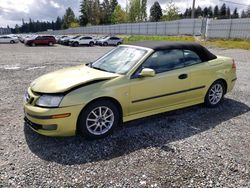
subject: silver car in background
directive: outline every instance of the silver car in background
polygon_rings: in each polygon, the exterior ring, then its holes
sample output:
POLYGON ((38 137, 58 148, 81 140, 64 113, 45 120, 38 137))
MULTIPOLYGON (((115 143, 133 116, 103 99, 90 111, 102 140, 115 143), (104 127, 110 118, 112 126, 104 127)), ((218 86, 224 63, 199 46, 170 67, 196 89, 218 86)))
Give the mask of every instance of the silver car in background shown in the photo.
POLYGON ((115 45, 115 46, 119 45, 123 43, 123 39, 120 38, 115 36, 109 36, 107 37, 106 37, 102 39, 97 40, 96 43, 97 45, 106 46, 111 45, 115 45))
POLYGON ((20 42, 19 41, 19 39, 17 37, 5 35, 0 35, 0 43, 8 43, 12 44, 20 42))

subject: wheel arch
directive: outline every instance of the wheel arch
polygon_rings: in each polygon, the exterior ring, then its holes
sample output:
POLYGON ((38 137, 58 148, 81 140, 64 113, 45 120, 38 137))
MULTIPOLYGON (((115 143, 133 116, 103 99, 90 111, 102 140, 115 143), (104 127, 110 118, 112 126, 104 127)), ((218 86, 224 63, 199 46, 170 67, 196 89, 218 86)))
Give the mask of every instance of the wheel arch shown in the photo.
POLYGON ((116 105, 118 109, 120 117, 119 118, 120 123, 124 122, 123 121, 123 112, 122 107, 119 101, 116 99, 112 97, 100 97, 95 99, 94 99, 88 102, 83 108, 79 114, 77 120, 76 130, 78 133, 79 129, 78 125, 79 123, 79 119, 83 111, 92 103, 98 101, 106 100, 110 101, 116 105))
MULTIPOLYGON (((215 82, 220 81, 224 84, 225 88, 225 95, 227 93, 228 85, 226 80, 222 78, 220 78, 216 80, 211 84, 212 86, 215 82)), ((211 86, 210 85, 210 87, 211 87, 211 86)))

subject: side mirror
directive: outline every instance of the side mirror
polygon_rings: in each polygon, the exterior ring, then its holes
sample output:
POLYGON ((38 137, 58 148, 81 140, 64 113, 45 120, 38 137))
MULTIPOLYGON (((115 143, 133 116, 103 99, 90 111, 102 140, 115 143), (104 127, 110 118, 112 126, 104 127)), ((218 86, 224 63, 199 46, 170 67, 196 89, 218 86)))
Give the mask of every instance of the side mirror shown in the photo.
POLYGON ((153 69, 147 68, 143 68, 140 74, 138 75, 141 77, 154 77, 155 75, 155 71, 153 69))

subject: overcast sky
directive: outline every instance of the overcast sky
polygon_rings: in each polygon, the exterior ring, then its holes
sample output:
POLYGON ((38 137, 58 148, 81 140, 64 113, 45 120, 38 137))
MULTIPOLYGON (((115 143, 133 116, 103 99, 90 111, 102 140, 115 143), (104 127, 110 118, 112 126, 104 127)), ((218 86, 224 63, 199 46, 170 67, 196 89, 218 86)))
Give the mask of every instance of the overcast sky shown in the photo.
MULTIPOLYGON (((57 16, 63 16, 67 7, 71 7, 74 11, 77 16, 79 16, 79 8, 81 0, 0 0, 0 27, 6 27, 8 24, 11 28, 15 26, 15 24, 21 24, 22 17, 26 22, 30 18, 33 20, 55 20, 57 16)), ((213 6, 217 4, 220 6, 224 3, 220 0, 196 0, 196 8, 198 5, 202 7, 207 6, 213 6)), ((192 6, 192 0, 174 0, 175 3, 178 7, 180 11, 184 11, 187 8, 192 6)), ((242 5, 238 5, 231 3, 225 3, 233 9, 238 6, 239 11, 248 7, 242 5)), ((250 0, 227 0, 232 2, 236 2, 240 4, 250 4, 250 0)), ((161 5, 162 9, 165 9, 168 0, 157 0, 161 5)), ((126 0, 118 0, 122 7, 125 7, 126 3, 126 0)), ((151 5, 156 0, 148 0, 148 12, 151 5)))

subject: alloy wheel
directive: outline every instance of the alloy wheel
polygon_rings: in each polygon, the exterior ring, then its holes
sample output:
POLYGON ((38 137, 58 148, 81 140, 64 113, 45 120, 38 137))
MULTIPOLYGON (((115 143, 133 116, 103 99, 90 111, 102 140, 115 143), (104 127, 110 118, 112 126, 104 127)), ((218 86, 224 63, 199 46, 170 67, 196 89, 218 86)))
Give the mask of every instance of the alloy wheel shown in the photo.
POLYGON ((99 106, 92 110, 88 115, 86 121, 86 126, 89 132, 94 135, 102 135, 109 131, 112 127, 115 119, 113 111, 109 108, 105 106, 99 106))
POLYGON ((214 84, 210 90, 209 92, 208 99, 209 97, 209 102, 213 105, 217 105, 215 104, 219 103, 223 96, 223 88, 221 84, 217 83, 218 84, 214 84))

